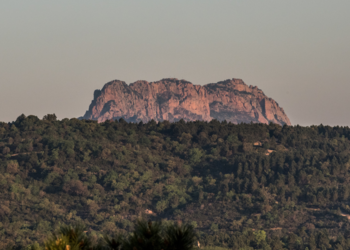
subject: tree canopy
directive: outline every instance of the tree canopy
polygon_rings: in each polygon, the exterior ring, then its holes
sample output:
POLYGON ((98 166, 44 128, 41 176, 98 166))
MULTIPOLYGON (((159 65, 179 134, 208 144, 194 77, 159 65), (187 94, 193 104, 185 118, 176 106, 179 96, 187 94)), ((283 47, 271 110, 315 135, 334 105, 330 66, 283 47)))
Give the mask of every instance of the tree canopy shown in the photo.
POLYGON ((349 198, 350 192, 350 129, 346 127, 313 126, 309 127, 256 124, 233 124, 214 120, 210 122, 170 122, 126 123, 123 119, 101 123, 89 120, 68 119, 58 120, 55 115, 47 115, 42 120, 34 116, 21 116, 13 123, 0 123, 0 226, 0 248, 15 246, 19 248, 37 242, 41 243, 47 238, 47 234, 64 224, 81 223, 87 227, 87 233, 93 241, 98 241, 104 233, 126 233, 134 230, 134 223, 139 217, 166 222, 182 221, 196 227, 200 243, 205 246, 218 246, 237 249, 306 249, 329 249, 338 247, 349 248, 350 216, 349 198))

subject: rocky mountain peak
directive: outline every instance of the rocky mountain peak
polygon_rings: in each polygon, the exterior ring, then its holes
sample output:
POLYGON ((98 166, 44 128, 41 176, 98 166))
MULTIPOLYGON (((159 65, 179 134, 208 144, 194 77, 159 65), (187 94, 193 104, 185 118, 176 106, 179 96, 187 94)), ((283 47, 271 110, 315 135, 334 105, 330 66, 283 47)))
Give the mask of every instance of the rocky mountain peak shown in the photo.
POLYGON ((252 85, 248 86, 240 79, 229 79, 216 83, 212 83, 205 85, 193 85, 191 82, 174 78, 166 78, 159 81, 149 82, 142 80, 137 81, 128 85, 124 81, 116 80, 106 83, 101 90, 95 90, 93 100, 83 119, 92 119, 101 122, 106 120, 122 118, 130 122, 147 122, 151 120, 159 121, 168 120, 172 122, 182 119, 189 121, 200 120, 209 121, 213 119, 235 123, 248 123, 252 122, 257 123, 269 123, 271 122, 282 125, 286 124, 290 126, 290 122, 284 111, 273 99, 269 98, 257 87, 252 85))

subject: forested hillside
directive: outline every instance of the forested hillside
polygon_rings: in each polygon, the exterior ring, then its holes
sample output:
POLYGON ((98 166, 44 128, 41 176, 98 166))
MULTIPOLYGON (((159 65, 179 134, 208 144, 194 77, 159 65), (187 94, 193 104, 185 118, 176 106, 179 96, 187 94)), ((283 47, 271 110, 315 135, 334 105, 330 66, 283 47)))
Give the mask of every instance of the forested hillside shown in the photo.
POLYGON ((87 227, 87 235, 96 242, 102 233, 127 232, 133 229, 134 221, 140 217, 152 220, 179 221, 192 224, 196 228, 201 246, 219 246, 236 249, 349 249, 350 245, 350 185, 350 129, 346 127, 313 126, 309 127, 256 124, 233 124, 214 120, 210 122, 170 122, 128 123, 122 120, 99 123, 93 121, 73 119, 56 120, 55 115, 47 115, 41 120, 34 116, 21 115, 14 123, 0 123, 0 249, 16 245, 16 247, 27 246, 35 241, 42 242, 48 234, 61 224, 84 223, 87 227))

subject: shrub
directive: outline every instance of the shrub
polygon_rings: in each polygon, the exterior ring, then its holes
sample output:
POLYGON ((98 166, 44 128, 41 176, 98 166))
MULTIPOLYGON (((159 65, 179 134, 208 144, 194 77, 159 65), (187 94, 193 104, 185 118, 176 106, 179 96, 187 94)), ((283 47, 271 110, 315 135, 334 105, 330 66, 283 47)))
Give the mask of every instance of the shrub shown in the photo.
POLYGON ((45 247, 43 249, 36 243, 27 249, 34 250, 99 250, 132 250, 136 249, 141 250, 191 250, 193 249, 196 241, 196 235, 192 225, 169 224, 163 226, 161 222, 155 222, 140 220, 135 224, 135 228, 132 234, 126 235, 115 235, 114 237, 104 236, 104 242, 94 245, 85 233, 85 227, 79 224, 73 227, 71 226, 62 226, 57 233, 53 233, 44 243, 45 247))

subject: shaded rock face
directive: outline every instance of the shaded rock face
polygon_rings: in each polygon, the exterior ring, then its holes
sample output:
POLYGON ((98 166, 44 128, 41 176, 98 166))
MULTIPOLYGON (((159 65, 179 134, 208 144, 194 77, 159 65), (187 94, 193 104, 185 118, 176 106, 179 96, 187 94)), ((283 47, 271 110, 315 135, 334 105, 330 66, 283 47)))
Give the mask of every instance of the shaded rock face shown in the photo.
POLYGON ((88 110, 83 117, 83 119, 92 119, 100 122, 122 118, 129 122, 147 122, 151 120, 160 121, 167 120, 171 122, 177 121, 181 119, 188 121, 200 120, 209 121, 213 119, 235 123, 268 123, 272 122, 280 125, 291 124, 283 109, 273 99, 266 97, 262 91, 256 87, 248 86, 240 79, 230 79, 216 83, 213 83, 202 86, 198 85, 194 85, 188 81, 171 78, 154 82, 140 81, 135 82, 128 85, 123 81, 115 80, 105 84, 102 90, 96 90, 94 93, 94 98, 88 110))

